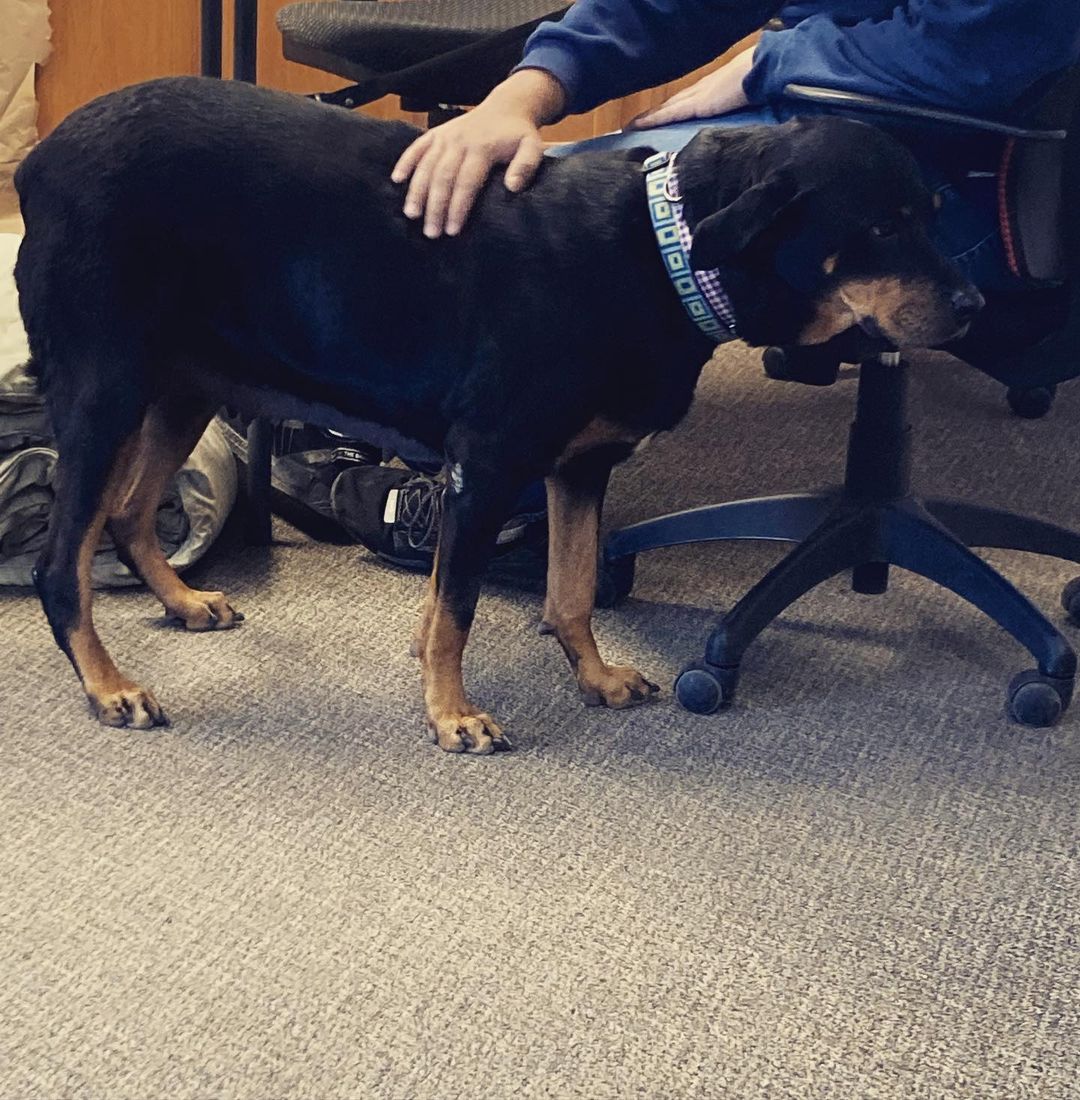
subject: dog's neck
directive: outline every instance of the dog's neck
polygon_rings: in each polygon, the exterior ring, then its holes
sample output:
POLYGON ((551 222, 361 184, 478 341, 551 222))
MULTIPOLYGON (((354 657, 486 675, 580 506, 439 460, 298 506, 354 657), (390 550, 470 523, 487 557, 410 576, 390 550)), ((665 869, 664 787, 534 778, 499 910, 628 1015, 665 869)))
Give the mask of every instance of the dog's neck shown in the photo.
POLYGON ((718 270, 693 271, 690 261, 692 235, 683 213, 683 204, 676 167, 676 153, 661 152, 650 156, 642 165, 646 182, 646 195, 652 227, 666 272, 687 314, 697 327, 718 345, 738 338, 734 308, 725 290, 718 270))

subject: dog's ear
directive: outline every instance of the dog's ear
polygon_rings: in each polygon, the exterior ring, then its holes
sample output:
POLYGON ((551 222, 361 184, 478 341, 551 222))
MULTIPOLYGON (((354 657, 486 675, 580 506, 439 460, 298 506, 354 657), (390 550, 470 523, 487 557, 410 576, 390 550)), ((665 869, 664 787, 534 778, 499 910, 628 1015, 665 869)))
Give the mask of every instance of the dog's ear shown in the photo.
POLYGON ((694 227, 691 254, 691 267, 696 270, 706 270, 722 266, 736 257, 752 244, 757 237, 776 222, 779 217, 793 206, 801 196, 796 177, 788 171, 780 169, 746 190, 725 207, 704 218, 694 227))

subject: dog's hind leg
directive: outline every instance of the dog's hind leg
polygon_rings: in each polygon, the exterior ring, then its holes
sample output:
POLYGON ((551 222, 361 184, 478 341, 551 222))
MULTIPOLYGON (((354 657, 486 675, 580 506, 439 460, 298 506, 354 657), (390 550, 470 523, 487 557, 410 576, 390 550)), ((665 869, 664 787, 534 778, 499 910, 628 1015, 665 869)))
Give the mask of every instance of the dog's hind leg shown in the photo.
POLYGON ((410 657, 422 658, 426 649, 427 639, 437 598, 436 581, 438 570, 438 553, 434 558, 421 612, 410 648, 410 657))
POLYGON ((146 728, 166 723, 165 715, 151 693, 122 676, 98 637, 92 619, 91 563, 105 524, 128 473, 128 465, 135 450, 144 407, 134 393, 121 391, 112 395, 99 391, 91 394, 71 394, 67 409, 52 407, 54 423, 62 424, 56 494, 45 545, 34 572, 34 581, 56 641, 76 670, 96 717, 106 725, 146 728))
POLYGON ((213 414, 213 406, 198 398, 170 396, 159 399, 148 409, 135 445, 128 480, 114 501, 107 525, 123 561, 144 581, 162 603, 168 615, 181 622, 188 630, 201 631, 230 628, 244 618, 233 609, 223 593, 194 590, 182 581, 167 560, 156 535, 156 513, 166 486, 196 445, 213 414))

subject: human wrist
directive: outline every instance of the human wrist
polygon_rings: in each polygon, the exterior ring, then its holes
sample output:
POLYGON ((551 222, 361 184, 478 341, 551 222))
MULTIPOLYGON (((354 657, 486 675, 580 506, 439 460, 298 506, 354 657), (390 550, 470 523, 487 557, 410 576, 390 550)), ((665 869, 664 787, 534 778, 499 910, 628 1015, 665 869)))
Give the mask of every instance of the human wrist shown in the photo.
POLYGON ((739 63, 740 85, 749 105, 755 104, 754 89, 754 82, 750 79, 756 63, 757 42, 737 57, 739 63))
POLYGON ((526 68, 517 70, 490 92, 481 105, 486 108, 490 107, 522 117, 538 127, 561 117, 565 111, 567 95, 560 81, 545 69, 526 68))

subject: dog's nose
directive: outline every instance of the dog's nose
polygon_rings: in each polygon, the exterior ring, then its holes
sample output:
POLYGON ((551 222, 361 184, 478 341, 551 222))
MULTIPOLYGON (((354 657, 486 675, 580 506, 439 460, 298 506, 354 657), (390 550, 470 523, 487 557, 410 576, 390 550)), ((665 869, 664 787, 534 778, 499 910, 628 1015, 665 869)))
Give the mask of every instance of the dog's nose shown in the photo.
POLYGON ((985 306, 985 299, 976 287, 969 286, 954 291, 951 298, 952 308, 958 320, 968 321, 985 306))

